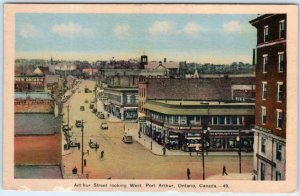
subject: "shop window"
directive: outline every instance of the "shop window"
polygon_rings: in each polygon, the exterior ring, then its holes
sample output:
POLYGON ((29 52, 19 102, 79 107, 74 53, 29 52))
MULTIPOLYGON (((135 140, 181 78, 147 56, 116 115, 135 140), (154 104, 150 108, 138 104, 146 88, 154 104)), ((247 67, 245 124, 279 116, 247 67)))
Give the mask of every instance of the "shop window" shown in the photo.
POLYGON ((174 116, 174 124, 178 124, 179 122, 179 117, 178 116, 174 116))
POLYGON ((264 138, 262 138, 261 145, 261 152, 264 153, 266 152, 266 139, 264 138))
POLYGON ((227 147, 230 148, 235 148, 236 147, 235 138, 230 138, 229 140, 228 138, 227 147))
POLYGON ((261 178, 260 178, 263 182, 265 179, 265 164, 263 163, 261 163, 261 178))
POLYGON ((276 160, 282 161, 280 160, 282 160, 282 145, 279 143, 277 143, 276 148, 276 160))
POLYGON ((222 140, 219 138, 213 138, 212 141, 212 147, 215 148, 221 148, 222 146, 222 140))

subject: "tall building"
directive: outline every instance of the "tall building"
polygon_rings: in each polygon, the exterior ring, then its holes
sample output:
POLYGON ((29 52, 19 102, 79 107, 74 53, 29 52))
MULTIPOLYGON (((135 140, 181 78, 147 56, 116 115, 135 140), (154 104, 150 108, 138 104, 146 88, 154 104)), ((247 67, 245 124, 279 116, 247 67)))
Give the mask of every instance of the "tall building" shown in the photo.
POLYGON ((264 14, 250 21, 250 24, 254 26, 257 30, 257 49, 256 80, 256 107, 255 116, 254 141, 254 173, 257 180, 285 180, 286 162, 286 88, 286 14, 264 14))

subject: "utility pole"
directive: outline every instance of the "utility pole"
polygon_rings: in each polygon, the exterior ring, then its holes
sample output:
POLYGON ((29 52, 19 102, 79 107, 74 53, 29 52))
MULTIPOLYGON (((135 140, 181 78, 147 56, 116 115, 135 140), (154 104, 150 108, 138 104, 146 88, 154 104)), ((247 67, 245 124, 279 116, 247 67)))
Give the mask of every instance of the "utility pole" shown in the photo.
POLYGON ((238 141, 239 145, 239 172, 242 173, 241 168, 241 137, 240 128, 239 131, 239 143, 238 141))
POLYGON ((202 132, 202 162, 203 176, 203 180, 205 180, 205 167, 204 152, 204 129, 202 132))
POLYGON ((82 119, 81 124, 82 138, 82 140, 81 147, 82 145, 81 150, 82 148, 81 157, 81 169, 83 175, 83 154, 84 156, 83 149, 84 145, 83 144, 83 138, 84 134, 83 136, 84 123, 82 119))
POLYGON ((69 127, 69 104, 67 107, 67 120, 68 124, 67 122, 68 125, 68 129, 69 127))

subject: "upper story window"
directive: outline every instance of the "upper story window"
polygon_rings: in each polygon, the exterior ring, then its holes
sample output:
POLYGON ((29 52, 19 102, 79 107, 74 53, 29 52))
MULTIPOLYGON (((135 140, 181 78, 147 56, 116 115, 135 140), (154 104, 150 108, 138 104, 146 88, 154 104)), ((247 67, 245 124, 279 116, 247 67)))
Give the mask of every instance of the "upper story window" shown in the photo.
POLYGON ((261 124, 264 124, 262 125, 266 124, 267 115, 266 114, 267 110, 266 112, 266 107, 263 107, 262 105, 261 110, 261 124))
POLYGON ((281 39, 286 37, 285 22, 285 20, 281 20, 280 22, 279 20, 279 38, 281 39))
POLYGON ((276 113, 277 113, 276 117, 277 115, 276 120, 277 118, 276 122, 277 120, 276 125, 277 129, 282 129, 282 110, 277 109, 276 113))
POLYGON ((283 82, 277 82, 277 101, 280 102, 282 101, 283 97, 283 82))
POLYGON ((282 160, 282 145, 279 143, 277 143, 276 148, 276 160, 282 161, 280 160, 282 160))
POLYGON ((262 137, 261 146, 261 152, 264 153, 266 152, 266 139, 262 137))
POLYGON ((284 52, 279 52, 278 55, 278 72, 283 72, 285 65, 284 52))
POLYGON ((268 26, 264 26, 264 42, 270 41, 269 40, 269 27, 268 26))
POLYGON ((265 100, 267 97, 267 82, 262 82, 262 100, 265 100))
POLYGON ((268 66, 268 55, 266 54, 264 55, 263 56, 263 71, 262 69, 263 73, 267 73, 268 68, 267 70, 268 66))

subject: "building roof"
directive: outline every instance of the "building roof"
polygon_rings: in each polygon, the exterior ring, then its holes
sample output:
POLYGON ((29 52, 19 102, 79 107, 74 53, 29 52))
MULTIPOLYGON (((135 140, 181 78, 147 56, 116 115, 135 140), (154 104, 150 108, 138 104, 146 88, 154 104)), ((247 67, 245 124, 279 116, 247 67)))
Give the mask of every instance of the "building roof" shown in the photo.
POLYGON ((15 114, 15 134, 18 135, 43 135, 52 134, 56 133, 60 131, 60 127, 59 119, 55 118, 53 114, 15 114))
POLYGON ((169 78, 148 78, 144 81, 147 83, 147 99, 174 99, 197 100, 232 100, 231 85, 235 84, 246 85, 254 85, 255 81, 255 78, 228 78, 224 77, 222 78, 187 78, 175 78, 177 79, 169 78))
POLYGON ((15 99, 33 99, 48 100, 52 100, 52 98, 49 93, 45 92, 15 92, 15 99))
POLYGON ((207 102, 191 101, 157 100, 151 100, 146 102, 144 106, 145 109, 168 115, 254 115, 255 111, 255 103, 253 102, 249 103, 241 102, 207 102))
POLYGON ((15 178, 28 179, 62 179, 62 173, 60 167, 60 166, 51 165, 47 166, 27 165, 17 165, 14 167, 15 171, 14 176, 15 178))
POLYGON ((72 71, 77 69, 75 68, 77 68, 75 64, 69 63, 59 63, 55 65, 55 70, 66 71, 72 71))
MULTIPOLYGON (((168 69, 175 68, 179 68, 179 62, 169 61, 165 62, 161 62, 161 65, 168 69)), ((160 62, 158 61, 149 61, 151 62, 147 62, 149 63, 145 65, 145 69, 153 69, 157 68, 160 64, 160 62)))
POLYGON ((45 83, 47 84, 58 83, 60 76, 58 75, 45 75, 45 83))
POLYGON ((138 88, 132 87, 133 88, 127 87, 123 87, 125 88, 119 87, 115 88, 111 87, 107 88, 104 89, 104 93, 108 91, 112 91, 125 92, 129 92, 127 91, 134 92, 138 92, 138 88))
POLYGON ((274 14, 262 14, 264 15, 260 15, 256 18, 248 22, 251 24, 252 24, 252 25, 260 20, 270 17, 273 15, 276 15, 274 14))

